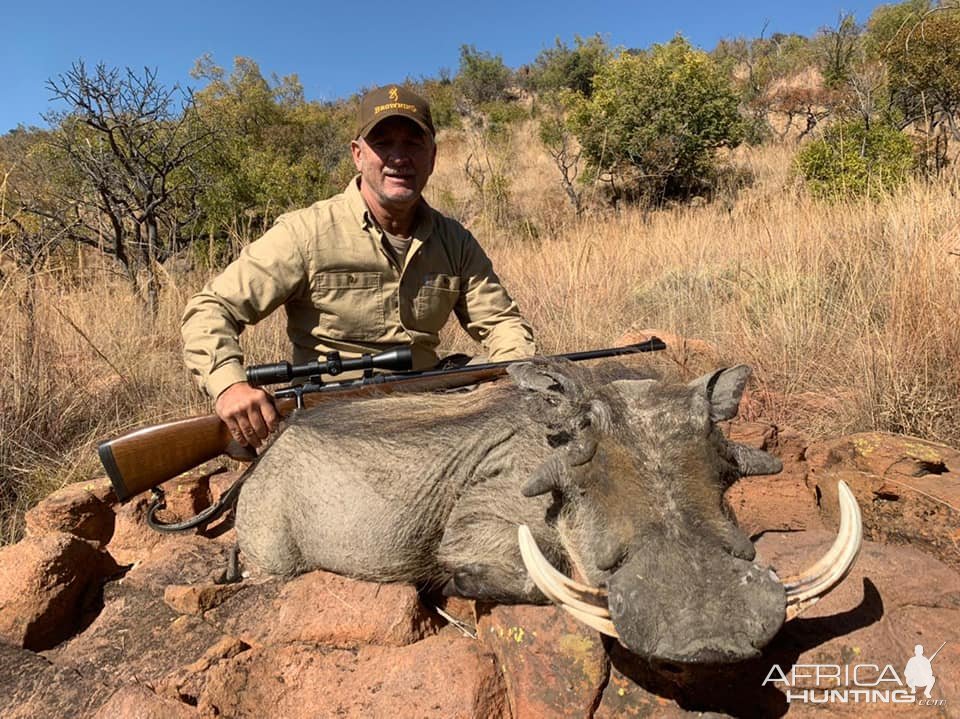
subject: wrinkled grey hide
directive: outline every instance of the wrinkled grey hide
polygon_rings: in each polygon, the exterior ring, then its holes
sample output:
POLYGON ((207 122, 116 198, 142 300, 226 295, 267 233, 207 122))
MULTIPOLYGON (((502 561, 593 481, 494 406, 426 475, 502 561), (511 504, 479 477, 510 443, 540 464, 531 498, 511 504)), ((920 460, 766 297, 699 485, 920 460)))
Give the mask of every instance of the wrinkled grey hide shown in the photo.
POLYGON ((784 619, 784 591, 767 570, 753 563, 754 547, 724 512, 723 491, 741 475, 779 472, 779 462, 765 453, 726 442, 714 423, 734 416, 750 370, 743 365, 685 385, 668 385, 654 379, 637 379, 622 367, 592 371, 566 363, 520 363, 509 368, 513 382, 471 393, 430 396, 391 397, 318 407, 296 417, 249 473, 238 502, 236 526, 244 556, 270 573, 290 575, 317 568, 374 581, 409 581, 442 586, 447 593, 511 603, 546 601, 526 573, 517 544, 517 525, 527 523, 543 552, 561 570, 609 590, 609 608, 623 644, 642 656, 679 661, 729 661, 752 656, 777 632, 784 619))

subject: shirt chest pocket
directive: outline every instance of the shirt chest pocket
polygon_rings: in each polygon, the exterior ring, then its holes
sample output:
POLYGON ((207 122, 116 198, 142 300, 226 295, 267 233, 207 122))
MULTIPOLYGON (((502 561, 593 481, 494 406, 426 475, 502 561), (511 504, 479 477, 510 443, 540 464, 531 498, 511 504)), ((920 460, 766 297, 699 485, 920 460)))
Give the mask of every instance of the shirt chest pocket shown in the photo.
POLYGON ((346 340, 378 340, 385 334, 385 318, 382 275, 378 272, 360 272, 338 271, 317 273, 311 280, 311 300, 319 312, 319 329, 321 333, 332 338, 346 340))
POLYGON ((457 276, 434 273, 427 275, 415 298, 413 305, 415 329, 433 333, 439 332, 443 327, 460 296, 461 279, 457 276))

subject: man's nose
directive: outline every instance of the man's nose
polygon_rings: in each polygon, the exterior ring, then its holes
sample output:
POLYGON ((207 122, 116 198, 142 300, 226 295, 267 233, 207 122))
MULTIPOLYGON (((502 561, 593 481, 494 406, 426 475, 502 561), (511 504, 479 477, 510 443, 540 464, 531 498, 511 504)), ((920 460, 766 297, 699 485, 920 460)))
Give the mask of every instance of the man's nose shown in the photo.
POLYGON ((410 153, 401 147, 391 149, 387 160, 389 165, 404 165, 409 164, 412 160, 410 153))

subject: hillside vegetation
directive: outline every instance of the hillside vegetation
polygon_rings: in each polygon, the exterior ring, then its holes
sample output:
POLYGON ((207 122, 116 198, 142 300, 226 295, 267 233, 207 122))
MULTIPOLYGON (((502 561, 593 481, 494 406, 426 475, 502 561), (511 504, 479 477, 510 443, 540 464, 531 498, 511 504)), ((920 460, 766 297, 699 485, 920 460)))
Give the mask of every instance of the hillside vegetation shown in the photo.
MULTIPOLYGON (((960 434, 960 235, 956 218, 960 181, 955 162, 957 108, 946 70, 925 91, 922 117, 912 93, 923 74, 920 53, 898 54, 897 34, 926 22, 924 38, 960 38, 960 11, 912 2, 879 10, 865 28, 847 20, 813 38, 787 36, 731 41, 706 54, 678 38, 645 51, 617 52, 595 37, 547 50, 527 67, 511 72, 494 56, 465 46, 458 76, 410 81, 432 101, 439 126, 439 162, 426 194, 431 204, 463 221, 481 240, 548 353, 608 346, 628 329, 654 328, 712 344, 714 354, 652 358, 664 371, 687 376, 744 361, 755 367, 755 413, 817 437, 870 429, 905 433, 955 445, 960 434), (866 149, 847 145, 838 122, 883 128, 909 139, 907 163, 899 140, 895 182, 866 149), (636 90, 643 83, 656 85, 662 103, 629 94, 649 114, 636 118, 615 103, 623 84, 636 90), (798 154, 810 149, 827 177, 807 177, 798 154), (606 122, 618 151, 592 133, 606 122), (813 412, 804 392, 826 396, 813 412)), ((195 71, 205 86, 182 110, 175 90, 153 86, 150 121, 123 126, 124 113, 112 117, 84 87, 106 83, 118 103, 144 90, 132 74, 78 64, 54 83, 67 102, 48 130, 25 128, 0 137, 0 531, 0 541, 18 538, 25 509, 58 485, 100 475, 96 442, 141 425, 210 410, 180 362, 179 316, 187 297, 284 211, 340 190, 353 172, 344 155, 353 117, 353 100, 323 105, 305 101, 295 77, 267 83, 253 62, 240 59, 229 75, 205 57, 195 71), (108 151, 111 132, 128 158, 164 176, 125 177, 108 151), (107 135, 96 128, 97 112, 106 123, 107 135)), ((275 361, 289 355, 281 315, 244 333, 248 363, 275 361)), ((444 348, 477 351, 460 329, 447 326, 444 348)))

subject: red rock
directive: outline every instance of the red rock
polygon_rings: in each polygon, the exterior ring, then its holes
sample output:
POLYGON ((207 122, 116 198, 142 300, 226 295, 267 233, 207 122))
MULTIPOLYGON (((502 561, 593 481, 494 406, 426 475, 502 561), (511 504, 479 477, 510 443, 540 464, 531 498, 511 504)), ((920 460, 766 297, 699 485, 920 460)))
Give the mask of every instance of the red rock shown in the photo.
POLYGON ((600 635, 595 631, 585 627, 559 608, 534 606, 496 606, 480 617, 477 628, 481 645, 496 656, 503 675, 513 716, 519 719, 526 717, 587 717, 598 701, 607 677, 609 665, 600 635))
POLYGON ((776 427, 764 422, 734 420, 718 424, 726 436, 732 441, 750 447, 769 451, 775 439, 777 432, 776 427))
POLYGON ((748 536, 755 536, 765 531, 791 531, 822 528, 823 524, 817 507, 815 494, 806 484, 806 465, 802 458, 803 450, 798 449, 798 445, 805 444, 801 437, 789 430, 783 432, 770 424, 736 420, 721 425, 730 439, 741 444, 770 452, 780 458, 784 464, 783 471, 775 475, 744 477, 727 490, 725 498, 738 524, 748 536))
POLYGON ((747 535, 753 537, 767 531, 792 531, 818 529, 824 528, 819 514, 814 493, 807 487, 802 475, 790 474, 745 477, 727 490, 725 497, 737 523, 747 535))
POLYGON ((496 719, 509 716, 501 679, 492 656, 482 653, 475 641, 451 634, 432 637, 405 647, 364 646, 355 651, 322 648, 303 643, 250 650, 213 668, 198 704, 201 713, 235 718, 273 716, 295 719, 321 717, 395 718, 415 716, 419 719, 496 719))
POLYGON ((107 479, 70 484, 56 491, 44 499, 26 513, 26 536, 33 537, 55 532, 63 532, 104 545, 110 541, 114 531, 114 515, 111 503, 116 500, 107 479))
POLYGON ((46 649, 64 640, 75 632, 89 609, 104 577, 118 570, 110 557, 85 541, 67 533, 53 533, 25 539, 16 544, 0 549, 0 638, 15 645, 35 650, 46 649))
POLYGON ((197 710, 184 703, 161 697, 143 685, 135 684, 122 687, 93 715, 91 719, 195 719, 200 716, 197 710))
POLYGON ((210 486, 210 476, 192 474, 173 479, 160 485, 165 497, 165 508, 157 512, 157 519, 164 523, 179 523, 190 519, 211 505, 212 501, 210 486))
POLYGON ((0 642, 0 715, 5 719, 88 719, 91 713, 114 692, 116 688, 80 673, 71 667, 58 665, 31 651, 0 642))
POLYGON ((342 647, 362 644, 403 645, 416 642, 438 631, 446 623, 421 605, 415 586, 407 584, 378 584, 360 581, 321 571, 313 571, 284 583, 276 579, 258 585, 246 579, 240 591, 206 614, 205 620, 219 626, 224 633, 235 636, 254 646, 299 642, 311 642, 342 647))
POLYGON ((239 584, 218 584, 209 582, 200 584, 188 585, 168 585, 164 591, 164 601, 170 608, 179 613, 198 616, 211 609, 221 604, 230 596, 237 592, 240 588, 239 584))
POLYGON ((879 433, 864 433, 812 445, 808 451, 809 474, 807 482, 820 498, 820 505, 832 526, 836 526, 838 509, 836 487, 839 480, 846 480, 860 504, 867 538, 889 544, 906 544, 920 548, 956 569, 960 567, 960 451, 915 438, 879 433))
POLYGON ((197 704, 197 699, 206 683, 207 672, 219 662, 230 659, 250 649, 250 646, 233 637, 223 637, 204 652, 199 659, 172 672, 156 683, 155 688, 158 695, 177 701, 186 702, 192 706, 197 704))
POLYGON ((146 521, 148 509, 152 502, 150 493, 142 493, 116 508, 116 519, 114 535, 107 548, 120 564, 134 564, 143 560, 156 551, 163 552, 180 541, 187 534, 196 534, 198 530, 191 530, 187 533, 169 534, 160 533, 150 528, 146 521))

